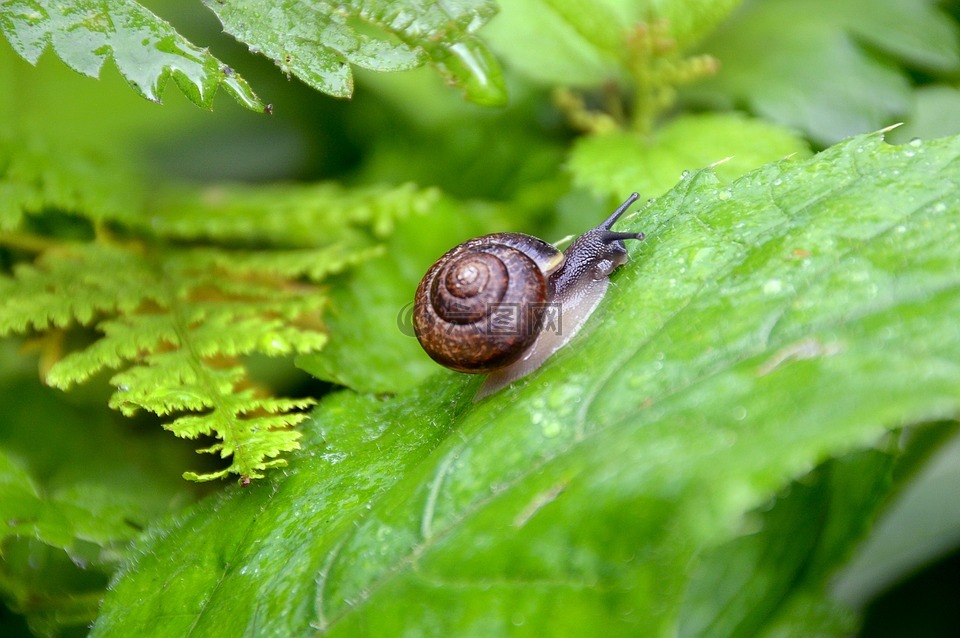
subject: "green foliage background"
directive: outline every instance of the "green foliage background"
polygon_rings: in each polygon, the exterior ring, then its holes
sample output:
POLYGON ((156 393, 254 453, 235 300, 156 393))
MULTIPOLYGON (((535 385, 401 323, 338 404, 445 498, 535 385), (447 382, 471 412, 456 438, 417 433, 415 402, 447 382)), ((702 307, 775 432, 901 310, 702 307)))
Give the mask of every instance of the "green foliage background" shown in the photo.
POLYGON ((956 435, 960 381, 960 4, 925 0, 724 0, 512 0, 174 3, 121 0, 1 0, 0 10, 0 420, 0 634, 12 635, 292 635, 952 635, 957 622, 952 599, 938 605, 937 591, 956 591, 960 540, 960 440, 956 435), (481 380, 438 369, 410 336, 403 314, 427 265, 458 241, 490 231, 523 231, 556 241, 594 225, 634 189, 645 203, 619 223, 645 235, 585 330, 535 374, 478 403, 471 400, 481 380))

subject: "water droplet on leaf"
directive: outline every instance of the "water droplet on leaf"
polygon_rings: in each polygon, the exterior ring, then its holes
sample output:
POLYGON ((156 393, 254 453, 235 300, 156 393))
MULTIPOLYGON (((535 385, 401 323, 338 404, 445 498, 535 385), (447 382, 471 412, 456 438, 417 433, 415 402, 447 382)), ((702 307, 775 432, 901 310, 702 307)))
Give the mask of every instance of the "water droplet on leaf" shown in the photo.
POLYGON ((447 56, 437 61, 437 67, 450 81, 464 90, 467 98, 474 103, 486 106, 504 106, 507 102, 507 93, 499 63, 480 40, 466 39, 449 47, 447 56))

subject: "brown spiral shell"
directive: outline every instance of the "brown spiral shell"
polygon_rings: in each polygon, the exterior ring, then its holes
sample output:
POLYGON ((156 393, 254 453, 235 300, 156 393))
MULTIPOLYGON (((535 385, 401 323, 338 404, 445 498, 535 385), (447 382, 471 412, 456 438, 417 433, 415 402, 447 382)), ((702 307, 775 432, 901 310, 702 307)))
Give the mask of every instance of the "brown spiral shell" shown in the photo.
POLYGON ((415 333, 425 351, 438 363, 458 371, 472 373, 489 372, 518 360, 537 338, 539 322, 545 304, 551 296, 549 277, 564 261, 560 250, 537 238, 519 233, 497 233, 470 240, 448 251, 430 268, 418 287, 413 318, 415 333))

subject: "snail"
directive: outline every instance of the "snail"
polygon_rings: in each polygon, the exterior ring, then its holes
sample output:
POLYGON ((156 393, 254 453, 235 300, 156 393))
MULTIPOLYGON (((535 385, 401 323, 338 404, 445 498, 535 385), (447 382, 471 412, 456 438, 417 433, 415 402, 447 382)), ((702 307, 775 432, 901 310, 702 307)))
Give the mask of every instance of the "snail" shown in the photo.
POLYGON ((415 334, 427 354, 440 365, 465 373, 490 373, 475 399, 480 399, 537 369, 549 356, 571 339, 598 305, 607 288, 609 275, 629 259, 623 240, 644 238, 643 233, 617 232, 610 228, 639 196, 634 192, 603 223, 576 238, 564 252, 536 237, 519 233, 496 233, 469 240, 448 251, 430 267, 417 288, 413 317, 415 334))

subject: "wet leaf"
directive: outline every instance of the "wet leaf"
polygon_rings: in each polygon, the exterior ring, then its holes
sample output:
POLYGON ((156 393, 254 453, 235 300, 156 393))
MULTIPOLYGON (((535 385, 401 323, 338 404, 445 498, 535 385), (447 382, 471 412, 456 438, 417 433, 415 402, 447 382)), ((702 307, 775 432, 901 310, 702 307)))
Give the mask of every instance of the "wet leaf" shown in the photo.
POLYGON ((109 57, 138 93, 151 101, 160 102, 167 81, 172 78, 188 98, 200 107, 211 108, 217 88, 222 87, 245 107, 261 111, 267 108, 238 74, 209 53, 180 36, 171 26, 138 3, 131 0, 11 0, 0 5, 0 30, 16 51, 33 65, 49 46, 69 66, 78 72, 91 77, 98 77, 103 64, 109 57))
MULTIPOLYGON (((893 148, 876 135, 850 139, 812 158, 778 161, 724 185, 708 170, 697 171, 619 226, 647 232, 648 241, 632 246, 633 261, 617 272, 607 298, 579 336, 535 374, 476 404, 472 399, 480 380, 446 372, 389 401, 345 391, 325 398, 305 427, 303 448, 280 477, 203 502, 170 525, 153 530, 105 600, 94 636, 218 634, 429 635, 675 635, 692 578, 706 578, 696 559, 744 534, 744 518, 796 482, 811 484, 810 471, 833 457, 867 459, 827 482, 857 490, 829 494, 831 518, 825 525, 790 525, 791 535, 769 533, 769 550, 807 543, 815 582, 785 586, 780 609, 751 618, 747 626, 776 631, 785 617, 799 635, 845 624, 817 590, 857 536, 882 484, 865 477, 882 477, 888 432, 926 420, 956 417, 960 408, 960 272, 955 251, 960 238, 960 137, 893 148)), ((795 497, 817 499, 821 486, 795 497)))
POLYGON ((491 0, 459 0, 455 2, 363 0, 344 2, 327 0, 305 3, 288 0, 278 3, 265 0, 242 0, 235 2, 212 2, 207 4, 219 17, 228 33, 270 58, 288 75, 294 75, 312 87, 336 97, 351 97, 354 83, 351 65, 377 71, 403 71, 431 62, 450 81, 464 90, 469 99, 480 104, 503 104, 506 96, 498 64, 482 42, 475 37, 475 32, 494 15, 496 7, 491 0))

